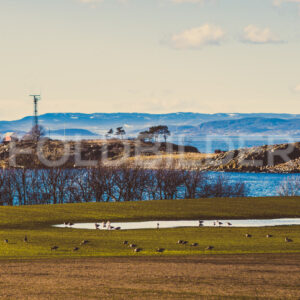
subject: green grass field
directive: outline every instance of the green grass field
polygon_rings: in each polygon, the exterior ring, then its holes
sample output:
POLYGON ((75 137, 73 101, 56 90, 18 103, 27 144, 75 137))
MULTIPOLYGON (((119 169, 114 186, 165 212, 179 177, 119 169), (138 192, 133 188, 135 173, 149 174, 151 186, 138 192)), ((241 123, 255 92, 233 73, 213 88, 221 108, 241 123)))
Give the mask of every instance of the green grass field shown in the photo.
POLYGON ((90 230, 83 230, 64 228, 55 228, 50 225, 60 224, 66 221, 79 222, 95 222, 103 219, 115 221, 194 219, 222 219, 300 217, 300 198, 257 198, 213 199, 154 201, 119 203, 94 203, 14 207, 0 207, 0 259, 25 258, 92 257, 98 256, 169 255, 212 254, 263 253, 283 253, 300 252, 300 226, 287 226, 260 228, 185 228, 149 230, 112 231, 90 230), (140 253, 136 253, 123 244, 124 239, 137 245, 144 250, 140 253), (190 243, 199 243, 198 247, 185 246, 176 244, 179 239, 186 240, 190 243), (159 247, 167 250, 161 255, 155 251, 159 247), (294 241, 288 244, 284 240, 286 235, 294 241), (81 240, 88 240, 89 244, 80 246, 81 240), (209 251, 204 249, 209 245, 214 246, 213 250, 209 251), (26 234, 30 242, 24 244, 23 240, 26 234), (59 247, 55 252, 49 249, 55 245, 59 247), (245 238, 246 233, 252 234, 252 238, 245 238), (266 234, 272 234, 273 238, 266 238, 266 234), (73 247, 79 247, 78 251, 73 251, 73 247), (8 243, 4 243, 4 239, 8 239, 8 243))

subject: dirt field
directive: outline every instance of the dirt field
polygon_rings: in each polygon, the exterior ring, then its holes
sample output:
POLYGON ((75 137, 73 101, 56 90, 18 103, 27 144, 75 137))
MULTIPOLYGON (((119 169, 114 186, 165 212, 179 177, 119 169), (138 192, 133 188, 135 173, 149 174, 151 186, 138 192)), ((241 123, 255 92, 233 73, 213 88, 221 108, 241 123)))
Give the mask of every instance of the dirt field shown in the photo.
POLYGON ((140 299, 241 299, 250 298, 300 299, 300 254, 253 254, 249 255, 223 255, 176 257, 89 258, 62 260, 64 259, 49 260, 1 261, 0 276, 0 299, 7 299, 140 299))

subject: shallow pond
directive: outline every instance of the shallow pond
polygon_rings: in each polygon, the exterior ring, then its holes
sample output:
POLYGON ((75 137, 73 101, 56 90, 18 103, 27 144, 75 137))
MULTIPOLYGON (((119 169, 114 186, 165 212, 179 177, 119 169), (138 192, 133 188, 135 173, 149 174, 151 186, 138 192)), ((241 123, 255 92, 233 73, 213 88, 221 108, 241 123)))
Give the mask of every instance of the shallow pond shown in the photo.
MULTIPOLYGON (((259 220, 255 219, 241 220, 203 220, 200 224, 199 220, 190 220, 168 221, 160 221, 162 220, 154 221, 132 222, 114 222, 110 224, 112 230, 113 230, 119 227, 120 230, 145 229, 169 228, 186 227, 199 227, 199 222, 201 227, 262 227, 271 226, 294 225, 300 225, 300 218, 284 218, 282 219, 265 219, 259 220)), ((67 225, 55 225, 55 227, 71 228, 82 229, 96 229, 96 223, 77 223, 71 226, 67 225)), ((109 225, 104 228, 102 223, 97 223, 98 230, 108 230, 109 225)))

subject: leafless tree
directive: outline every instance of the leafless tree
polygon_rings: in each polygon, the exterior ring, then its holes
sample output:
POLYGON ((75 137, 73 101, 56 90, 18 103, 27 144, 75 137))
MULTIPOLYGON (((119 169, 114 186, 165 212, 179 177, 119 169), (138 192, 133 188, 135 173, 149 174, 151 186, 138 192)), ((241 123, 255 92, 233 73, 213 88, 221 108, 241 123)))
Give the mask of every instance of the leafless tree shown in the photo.
POLYGON ((187 168, 182 170, 183 186, 184 184, 185 190, 185 198, 192 199, 198 198, 204 196, 202 195, 206 193, 205 190, 205 186, 207 185, 208 179, 205 172, 204 172, 199 168, 187 168))
POLYGON ((295 176, 288 176, 279 186, 277 192, 279 196, 299 196, 300 194, 300 178, 295 176))
POLYGON ((40 176, 41 180, 41 183, 43 187, 44 193, 48 195, 51 200, 52 203, 55 204, 60 203, 64 203, 67 196, 68 188, 71 173, 66 169, 58 168, 50 168, 48 169, 40 170, 41 174, 40 176))
POLYGON ((3 205, 13 205, 14 203, 15 189, 14 174, 14 170, 10 170, 0 169, 0 204, 3 205))
POLYGON ((69 170, 69 182, 68 186, 69 202, 92 202, 94 198, 93 197, 94 195, 93 190, 93 186, 90 185, 90 179, 91 173, 89 169, 87 170, 69 170))
MULTIPOLYGON (((101 164, 96 167, 88 169, 69 169, 59 168, 37 169, 21 169, 0 170, 0 204, 4 205, 53 204, 75 202, 107 202, 114 201, 118 202, 125 201, 172 199, 215 197, 237 197, 246 196, 247 190, 244 183, 232 181, 223 175, 210 176, 198 169, 180 169, 174 164, 167 164, 164 160, 160 166, 152 170, 126 164, 110 166, 101 164)), ((300 180, 291 178, 282 184, 280 191, 280 195, 297 195, 300 191, 300 180)))
POLYGON ((242 197, 246 196, 247 192, 246 186, 245 183, 241 182, 234 182, 236 183, 230 182, 230 178, 223 176, 225 175, 219 175, 214 179, 210 179, 211 182, 204 196, 211 197, 242 197))
POLYGON ((30 170, 29 170, 25 168, 21 168, 23 169, 19 169, 15 170, 14 174, 14 178, 16 193, 18 201, 18 205, 27 205, 28 203, 30 189, 29 174, 30 170))
POLYGON ((98 202, 102 202, 110 201, 113 197, 112 198, 113 192, 113 182, 114 172, 112 167, 103 166, 101 164, 96 168, 91 169, 89 174, 88 181, 89 179, 89 184, 93 192, 93 196, 95 201, 98 202))

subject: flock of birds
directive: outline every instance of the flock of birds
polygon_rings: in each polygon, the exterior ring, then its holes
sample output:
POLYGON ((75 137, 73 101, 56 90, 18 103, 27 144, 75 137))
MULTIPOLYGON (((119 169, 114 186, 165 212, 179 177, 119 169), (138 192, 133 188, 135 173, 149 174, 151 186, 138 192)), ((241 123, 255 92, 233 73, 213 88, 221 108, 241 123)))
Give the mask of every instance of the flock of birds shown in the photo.
MULTIPOLYGON (((28 240, 27 235, 26 237, 25 235, 23 240, 25 244, 26 242, 27 244, 28 240)), ((8 239, 4 239, 4 243, 8 244, 9 243, 8 239)))
MULTIPOLYGON (((81 246, 84 245, 88 244, 90 242, 87 240, 83 240, 80 244, 81 246)), ((59 249, 59 247, 55 245, 56 246, 51 247, 51 251, 59 249)), ((78 247, 74 247, 73 250, 75 252, 81 249, 78 247)))
MULTIPOLYGON (((60 248, 56 245, 52 246, 50 248, 51 251, 59 249, 60 248)), ((84 240, 79 244, 81 245, 85 245, 89 243, 89 241, 88 240, 84 240)), ((28 237, 26 236, 24 236, 24 240, 23 238, 24 243, 28 243, 29 241, 28 242, 28 237)), ((73 251, 77 251, 81 248, 77 247, 75 247, 74 246, 73 251)), ((8 244, 9 242, 9 240, 8 239, 4 239, 4 243, 8 244)))
MULTIPOLYGON (((119 230, 122 228, 120 227, 116 227, 112 226, 110 221, 103 221, 102 224, 102 229, 113 230, 119 230)), ((71 227, 75 224, 71 222, 64 222, 64 226, 67 227, 71 227)), ((101 224, 97 223, 95 223, 95 227, 96 231, 97 229, 101 229, 101 224)))
MULTIPOLYGON (((128 246, 133 249, 133 251, 137 253, 142 251, 144 249, 137 247, 137 245, 133 243, 129 243, 128 241, 124 241, 123 244, 123 245, 128 246)), ((157 252, 161 253, 165 251, 165 249, 163 248, 156 248, 156 252, 157 252)))
MULTIPOLYGON (((121 230, 121 227, 116 227, 112 226, 110 221, 109 220, 107 221, 103 220, 105 221, 99 223, 95 223, 95 229, 100 229, 117 230, 121 230)), ((229 222, 225 222, 225 224, 222 224, 224 223, 217 220, 212 223, 214 224, 212 225, 221 227, 223 225, 231 226, 233 225, 229 222)), ((64 222, 64 226, 67 227, 71 227, 75 224, 71 222, 64 222)), ((204 221, 200 220, 199 221, 199 227, 204 226, 204 221)), ((158 229, 160 228, 160 224, 158 223, 157 222, 156 228, 158 229)))
MULTIPOLYGON (((222 222, 217 220, 213 222, 213 226, 217 226, 221 227, 223 225, 232 226, 232 223, 228 222, 225 222, 225 224, 222 222)), ((199 221, 199 227, 204 226, 204 221, 200 220, 199 221)))
MULTIPOLYGON (((136 244, 131 244, 127 241, 124 241, 123 243, 124 245, 128 245, 129 247, 134 249, 134 252, 140 252, 144 249, 140 248, 138 248, 136 244)), ((182 245, 188 245, 188 243, 191 247, 196 247, 200 245, 197 243, 191 243, 189 244, 189 242, 184 240, 178 240, 177 244, 182 245)), ((205 250, 213 250, 214 248, 215 247, 210 245, 206 247, 205 250)), ((165 249, 163 248, 157 248, 156 251, 161 253, 165 251, 165 249)), ((287 237, 285 237, 285 242, 293 242, 293 240, 287 237)), ((247 233, 245 236, 247 238, 251 238, 252 236, 252 235, 247 233)), ((268 234, 267 233, 266 238, 270 238, 273 237, 272 235, 268 234)))
MULTIPOLYGON (((129 248, 132 248, 135 253, 140 252, 144 249, 138 247, 136 244, 130 243, 128 242, 130 241, 125 241, 124 240, 123 245, 129 246, 129 248)), ((180 240, 176 243, 182 245, 188 245, 189 242, 188 241, 180 240)), ((167 249, 164 248, 156 248, 155 252, 162 253, 167 249)), ((200 244, 196 243, 191 243, 190 246, 192 247, 196 247, 200 244)), ((204 250, 211 250, 215 247, 211 246, 209 246, 204 250)))
MULTIPOLYGON (((138 244, 132 243, 128 242, 130 241, 125 240, 123 243, 123 245, 127 246, 132 249, 136 254, 144 250, 136 245, 138 244)), ((181 245, 190 245, 190 247, 196 247, 200 245, 197 243, 191 243, 189 244, 189 242, 185 240, 179 240, 178 239, 177 244, 181 245)), ((162 253, 167 249, 163 248, 156 248, 155 252, 162 253)), ((88 244, 90 242, 87 240, 83 240, 80 244, 81 246, 84 245, 88 244)), ((215 247, 210 245, 206 247, 205 250, 213 250, 214 248, 215 247)), ((287 237, 285 237, 285 242, 293 242, 293 240, 287 237)), ((55 245, 56 246, 51 247, 51 251, 53 250, 57 250, 59 247, 55 245)), ((246 238, 250 238, 253 236, 252 235, 247 233, 245 236, 246 238)), ((269 238, 273 237, 272 235, 268 234, 267 233, 266 238, 269 238)), ((74 249, 73 247, 73 251, 78 251, 79 249, 79 247, 75 247, 74 249)), ((25 235, 24 241, 28 241, 26 236, 25 235)), ((5 240, 6 243, 8 243, 8 240, 5 240)))
MULTIPOLYGON (((134 253, 138 253, 144 250, 143 249, 138 247, 137 245, 133 243, 129 243, 129 241, 124 241, 123 244, 133 249, 134 253)), ((112 230, 112 229, 116 230, 120 230, 121 228, 120 227, 116 227, 116 228, 112 226, 111 225, 110 221, 103 221, 102 224, 102 228, 105 229, 112 230)), ((182 245, 188 245, 188 243, 191 247, 196 247, 200 245, 197 243, 191 243, 189 244, 189 242, 184 240, 179 240, 178 239, 177 244, 182 245)), ((220 221, 216 221, 212 223, 215 226, 221 226, 224 224, 220 221)), ((75 224, 71 222, 64 222, 64 225, 67 226, 71 227, 75 224)), ((50 247, 51 251, 54 251, 59 249, 60 248, 56 245, 50 247)), ((156 248, 156 252, 161 253, 165 251, 165 248, 156 248)), ((87 244, 90 242, 87 240, 83 240, 80 244, 80 246, 82 246, 87 244)), ((214 246, 209 245, 204 249, 207 250, 213 250, 214 246)), ((285 237, 285 242, 293 242, 293 240, 287 237, 285 237)), ((24 243, 28 243, 28 237, 24 235, 24 240, 23 238, 24 243)), ((204 221, 200 220, 199 221, 199 227, 200 227, 204 225, 204 221)), ((96 223, 95 224, 95 229, 100 229, 100 224, 96 223)), ((251 238, 252 236, 251 234, 247 233, 245 235, 246 238, 251 238)), ((75 252, 81 249, 78 247, 74 247, 73 250, 75 252)), ((273 236, 267 233, 266 238, 272 238, 273 236)), ((233 225, 229 222, 225 222, 225 225, 229 226, 233 225)), ((4 239, 4 243, 8 244, 9 243, 8 239, 4 239)), ((157 223, 157 229, 159 229, 159 223, 157 223)))

